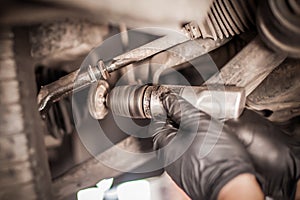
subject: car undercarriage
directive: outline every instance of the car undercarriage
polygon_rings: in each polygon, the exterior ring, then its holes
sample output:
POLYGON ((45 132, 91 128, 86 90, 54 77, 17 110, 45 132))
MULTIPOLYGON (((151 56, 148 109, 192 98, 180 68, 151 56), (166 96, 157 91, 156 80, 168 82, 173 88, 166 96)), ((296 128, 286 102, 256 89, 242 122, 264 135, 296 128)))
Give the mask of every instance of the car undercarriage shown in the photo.
POLYGON ((34 1, 8 1, 1 7, 0 32, 0 199, 66 199, 82 189, 95 185, 99 180, 112 177, 121 177, 128 173, 136 173, 148 177, 161 175, 163 170, 158 167, 147 169, 148 164, 155 161, 154 153, 145 157, 145 153, 152 152, 152 140, 144 134, 151 118, 164 113, 158 106, 156 94, 167 88, 179 93, 197 107, 217 118, 225 119, 238 117, 244 108, 253 110, 281 127, 287 134, 299 136, 300 98, 300 3, 295 0, 257 1, 227 0, 189 1, 153 1, 149 2, 128 0, 122 1, 64 0, 34 1), (120 153, 120 149, 140 156, 131 156, 120 153), (213 91, 223 91, 223 96, 218 93, 213 91), (107 139, 111 143, 101 143, 107 139), (211 105, 211 99, 217 102, 211 105))

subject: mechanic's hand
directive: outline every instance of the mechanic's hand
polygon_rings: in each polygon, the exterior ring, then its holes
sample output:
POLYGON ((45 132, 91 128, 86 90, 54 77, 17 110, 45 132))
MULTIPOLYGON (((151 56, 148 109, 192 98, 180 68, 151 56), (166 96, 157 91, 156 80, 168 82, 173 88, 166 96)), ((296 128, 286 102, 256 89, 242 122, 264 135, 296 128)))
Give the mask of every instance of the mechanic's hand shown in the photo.
POLYGON ((166 165, 165 169, 175 182, 193 199, 217 199, 219 193, 223 186, 235 177, 241 174, 247 173, 253 174, 261 185, 262 189, 266 196, 271 196, 277 199, 290 199, 295 189, 296 184, 296 180, 299 176, 299 161, 288 146, 297 144, 288 143, 290 139, 268 121, 253 112, 246 110, 238 120, 230 120, 224 123, 224 127, 220 121, 213 119, 205 113, 198 110, 183 99, 174 94, 163 94, 161 97, 162 103, 167 113, 168 118, 167 122, 156 122, 154 128, 154 147, 158 152, 158 157, 166 165))
POLYGON ((241 117, 236 120, 230 120, 225 123, 224 130, 226 132, 230 132, 236 135, 241 142, 242 142, 250 156, 256 172, 257 172, 257 177, 260 182, 262 189, 266 196, 272 197, 275 199, 294 199, 295 194, 300 173, 300 162, 299 153, 300 143, 299 138, 297 139, 290 136, 281 131, 281 129, 266 119, 254 112, 249 110, 245 110, 241 117))

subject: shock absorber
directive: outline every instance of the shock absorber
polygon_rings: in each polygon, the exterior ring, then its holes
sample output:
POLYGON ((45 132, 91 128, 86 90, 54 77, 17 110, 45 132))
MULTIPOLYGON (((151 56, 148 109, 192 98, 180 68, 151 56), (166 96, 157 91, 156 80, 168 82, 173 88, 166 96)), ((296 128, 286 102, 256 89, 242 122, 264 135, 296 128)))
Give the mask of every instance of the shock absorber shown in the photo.
POLYGON ((238 118, 245 106, 245 92, 242 87, 214 85, 204 86, 189 86, 167 85, 128 85, 115 87, 110 93, 104 92, 103 85, 91 91, 89 98, 89 109, 90 113, 94 118, 99 119, 103 118, 107 113, 106 109, 109 108, 113 114, 126 117, 143 119, 148 118, 154 118, 157 116, 165 114, 165 111, 160 99, 161 94, 167 92, 171 92, 183 98, 200 110, 201 110, 216 118, 223 119, 238 118))

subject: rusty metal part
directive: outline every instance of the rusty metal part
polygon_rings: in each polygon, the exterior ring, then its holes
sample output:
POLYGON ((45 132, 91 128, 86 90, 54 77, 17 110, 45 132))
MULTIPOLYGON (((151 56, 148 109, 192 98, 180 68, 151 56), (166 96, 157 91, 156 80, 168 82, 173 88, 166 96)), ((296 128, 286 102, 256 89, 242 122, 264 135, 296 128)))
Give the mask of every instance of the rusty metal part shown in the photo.
MULTIPOLYGON (((198 57, 212 51, 217 48, 231 40, 229 39, 219 40, 215 41, 211 39, 199 39, 195 40, 190 40, 184 43, 171 48, 167 50, 157 54, 150 59, 153 61, 153 59, 163 57, 167 57, 167 60, 163 60, 163 63, 157 68, 155 64, 151 69, 154 73, 150 75, 153 77, 152 83, 157 83, 160 76, 165 70, 172 67, 176 67, 180 65, 198 57)), ((91 105, 90 114, 97 119, 103 119, 106 114, 105 110, 107 108, 103 105, 97 106, 91 105)), ((93 91, 98 89, 94 87, 90 89, 90 93, 93 94, 100 92, 102 94, 108 91, 103 91, 101 86, 100 91, 93 91)), ((90 99, 91 103, 99 101, 95 99, 94 100, 90 99)), ((161 59, 157 59, 156 65, 159 62, 162 62, 161 59)), ((95 96, 89 96, 89 98, 98 98, 95 96)), ((146 73, 144 71, 140 73, 146 73)))
MULTIPOLYGON (((71 114, 71 110, 76 108, 75 102, 72 103, 70 98, 65 98, 58 102, 53 105, 49 110, 45 116, 44 122, 47 127, 47 134, 52 135, 49 137, 54 137, 57 141, 61 141, 65 136, 74 132, 74 124, 73 115, 71 114)), ((35 74, 37 86, 39 89, 43 85, 48 84, 67 74, 67 72, 63 70, 54 68, 44 67, 39 67, 35 69, 35 74)))
POLYGON ((96 66, 89 65, 86 69, 79 69, 67 75, 52 83, 41 88, 38 97, 39 111, 42 113, 47 112, 47 110, 53 103, 66 96, 70 95, 74 91, 79 90, 102 78, 108 78, 108 74, 128 65, 142 60, 154 55, 175 45, 187 41, 188 39, 182 35, 175 34, 173 35, 168 35, 153 41, 149 43, 116 57, 110 61, 108 65, 105 65, 103 61, 100 59, 96 66))
POLYGON ((101 80, 96 84, 98 85, 92 85, 91 89, 89 90, 88 101, 88 108, 91 115, 96 119, 102 119, 106 116, 108 112, 106 107, 105 104, 105 99, 107 94, 109 90, 109 86, 107 82, 103 80, 101 80))
POLYGON ((138 156, 137 160, 137 154, 142 153, 150 149, 145 150, 144 148, 138 139, 130 136, 110 148, 102 153, 98 154, 96 157, 92 158, 73 168, 63 175, 59 177, 53 181, 54 199, 61 200, 65 199, 68 196, 82 189, 96 184, 100 179, 115 177, 124 173, 105 165, 102 161, 111 160, 109 161, 115 163, 118 169, 123 169, 123 171, 129 172, 149 161, 155 158, 155 153, 152 157, 150 156, 138 156), (129 152, 133 152, 132 156, 125 156, 125 157, 121 154, 119 154, 121 148, 129 152))
POLYGON ((79 69, 67 75, 52 83, 42 87, 39 93, 37 98, 38 102, 38 108, 39 110, 42 114, 46 112, 52 104, 69 95, 81 89, 86 87, 92 83, 97 82, 95 81, 100 80, 104 72, 103 71, 99 66, 100 65, 101 66, 101 62, 99 62, 100 64, 95 66, 88 65, 87 70, 84 70, 83 72, 79 69))
POLYGON ((289 120, 294 117, 300 115, 300 61, 295 59, 287 59, 280 65, 249 95, 247 100, 247 104, 249 108, 260 112, 271 121, 282 122, 289 120))
MULTIPOLYGON (((114 88, 108 95, 106 104, 108 108, 110 108, 113 113, 120 116, 135 118, 154 118, 158 116, 165 115, 165 111, 161 103, 160 97, 162 93, 173 92, 185 99, 199 109, 207 113, 216 118, 223 119, 238 118, 244 108, 246 99, 244 89, 239 87, 218 85, 204 86, 183 86, 171 85, 151 86, 145 85, 141 86, 135 85, 131 85, 127 86, 119 86, 114 88)), ((89 97, 100 101, 96 95, 92 96, 89 97)), ((92 104, 90 107, 94 108, 99 105, 92 104)), ((91 113, 95 113, 97 110, 90 110, 91 113)))
POLYGON ((240 87, 244 87, 247 96, 273 71, 279 64, 283 62, 286 57, 286 54, 278 54, 274 52, 265 46, 258 36, 254 39, 245 47, 231 60, 221 69, 220 73, 216 74, 204 83, 207 84, 217 84, 234 85, 240 87))
POLYGON ((37 98, 38 102, 38 108, 39 110, 42 114, 46 113, 52 104, 69 95, 75 90, 78 90, 87 86, 91 83, 96 81, 93 77, 97 78, 101 76, 101 74, 98 68, 94 66, 94 71, 93 75, 89 75, 90 71, 84 72, 82 73, 78 70, 75 71, 67 75, 52 83, 42 87, 39 93, 37 98))
POLYGON ((151 63, 155 63, 154 64, 151 69, 154 73, 150 75, 154 79, 151 81, 155 84, 159 82, 159 78, 163 73, 165 71, 170 68, 174 67, 177 68, 177 66, 181 65, 201 56, 206 54, 216 49, 221 46, 230 41, 230 38, 221 40, 213 40, 208 38, 206 39, 200 39, 187 41, 187 42, 181 45, 176 46, 170 49, 169 50, 156 55, 152 58, 151 63))
POLYGON ((190 22, 186 24, 184 24, 182 29, 185 34, 191 39, 193 39, 200 38, 202 35, 198 25, 197 22, 193 21, 191 22, 190 22))
POLYGON ((106 68, 109 73, 119 69, 130 64, 141 61, 154 55, 160 52, 167 50, 172 47, 176 45, 178 45, 185 42, 189 40, 190 39, 182 35, 174 32, 174 33, 165 36, 155 40, 142 46, 132 50, 128 52, 114 58, 112 60, 109 65, 108 64, 106 68))
POLYGON ((106 66, 102 60, 99 61, 96 66, 89 65, 85 71, 79 69, 46 86, 42 87, 39 93, 38 97, 39 111, 42 113, 47 112, 47 109, 55 102, 64 97, 69 95, 73 92, 81 89, 102 78, 108 78, 108 74, 135 62, 141 61, 173 46, 179 44, 188 40, 189 39, 182 35, 176 34, 170 34, 137 48, 130 51, 114 58, 106 66))
POLYGON ((38 109, 41 113, 46 112, 47 112, 47 109, 51 106, 50 104, 54 103, 65 96, 69 95, 73 88, 73 85, 76 79, 79 70, 76 70, 68 75, 61 78, 53 83, 47 85, 42 87, 37 97, 38 105, 38 109))
MULTIPOLYGON (((286 55, 278 55, 266 47, 263 44, 257 36, 238 54, 227 64, 223 67, 220 73, 215 75, 208 80, 205 84, 208 85, 217 84, 234 85, 240 87, 245 87, 245 92, 247 97, 279 64, 285 59, 286 55)), ((129 90, 124 87, 122 91, 116 88, 112 92, 112 101, 108 100, 108 106, 112 108, 116 113, 124 116, 139 117, 143 118, 148 117, 148 119, 150 115, 144 113, 148 113, 147 109, 143 109, 142 103, 138 103, 138 99, 142 99, 142 97, 138 98, 137 96, 150 93, 147 93, 148 90, 143 87, 137 87, 131 88, 130 92, 123 92, 129 90), (128 102, 124 101, 118 101, 119 97, 126 100, 126 98, 128 102), (136 90, 141 92, 134 92, 136 90), (128 96, 129 93, 132 96, 128 96), (138 104, 140 106, 137 108, 138 104), (126 97, 124 96, 126 93, 126 97)), ((236 117, 241 113, 239 112, 233 116, 236 117)), ((150 105, 150 103, 145 103, 145 105, 150 105)), ((236 108, 236 104, 231 107, 236 108)), ((205 112, 211 113, 209 110, 205 112)))
POLYGON ((104 62, 100 59, 96 66, 88 66, 87 71, 77 70, 48 85, 42 87, 38 96, 39 110, 41 113, 45 113, 50 106, 55 102, 64 97, 71 94, 75 91, 79 90, 89 85, 97 80, 106 79, 108 78, 108 74, 128 65, 134 63, 141 61, 154 55, 166 50, 179 54, 183 53, 185 55, 179 57, 180 59, 176 59, 164 65, 168 67, 180 64, 215 49, 229 40, 214 41, 210 40, 199 40, 199 44, 195 41, 189 41, 185 36, 177 34, 171 34, 158 39, 130 51, 114 58, 109 62, 104 62), (196 46, 199 45, 196 52, 197 53, 189 54, 193 49, 191 48, 196 46), (105 63, 110 63, 106 65, 105 63))

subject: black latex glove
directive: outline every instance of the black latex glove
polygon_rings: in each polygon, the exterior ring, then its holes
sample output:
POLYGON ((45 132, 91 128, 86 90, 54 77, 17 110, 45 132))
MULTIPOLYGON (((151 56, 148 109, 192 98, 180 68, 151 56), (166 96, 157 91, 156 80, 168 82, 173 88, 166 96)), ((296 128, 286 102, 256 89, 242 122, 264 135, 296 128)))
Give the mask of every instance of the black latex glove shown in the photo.
POLYGON ((167 122, 156 122, 154 128, 154 147, 158 152, 158 158, 166 165, 165 169, 178 186, 182 188, 192 199, 206 200, 213 199, 217 199, 218 194, 224 185, 239 174, 248 173, 255 175, 266 196, 271 196, 275 199, 290 199, 293 197, 299 173, 299 161, 291 150, 290 145, 300 145, 295 141, 289 141, 290 138, 283 133, 269 122, 252 111, 246 110, 238 120, 229 120, 223 124, 220 121, 213 119, 205 113, 198 110, 186 101, 174 94, 163 94, 161 97, 162 103, 167 113, 168 118, 167 122))

